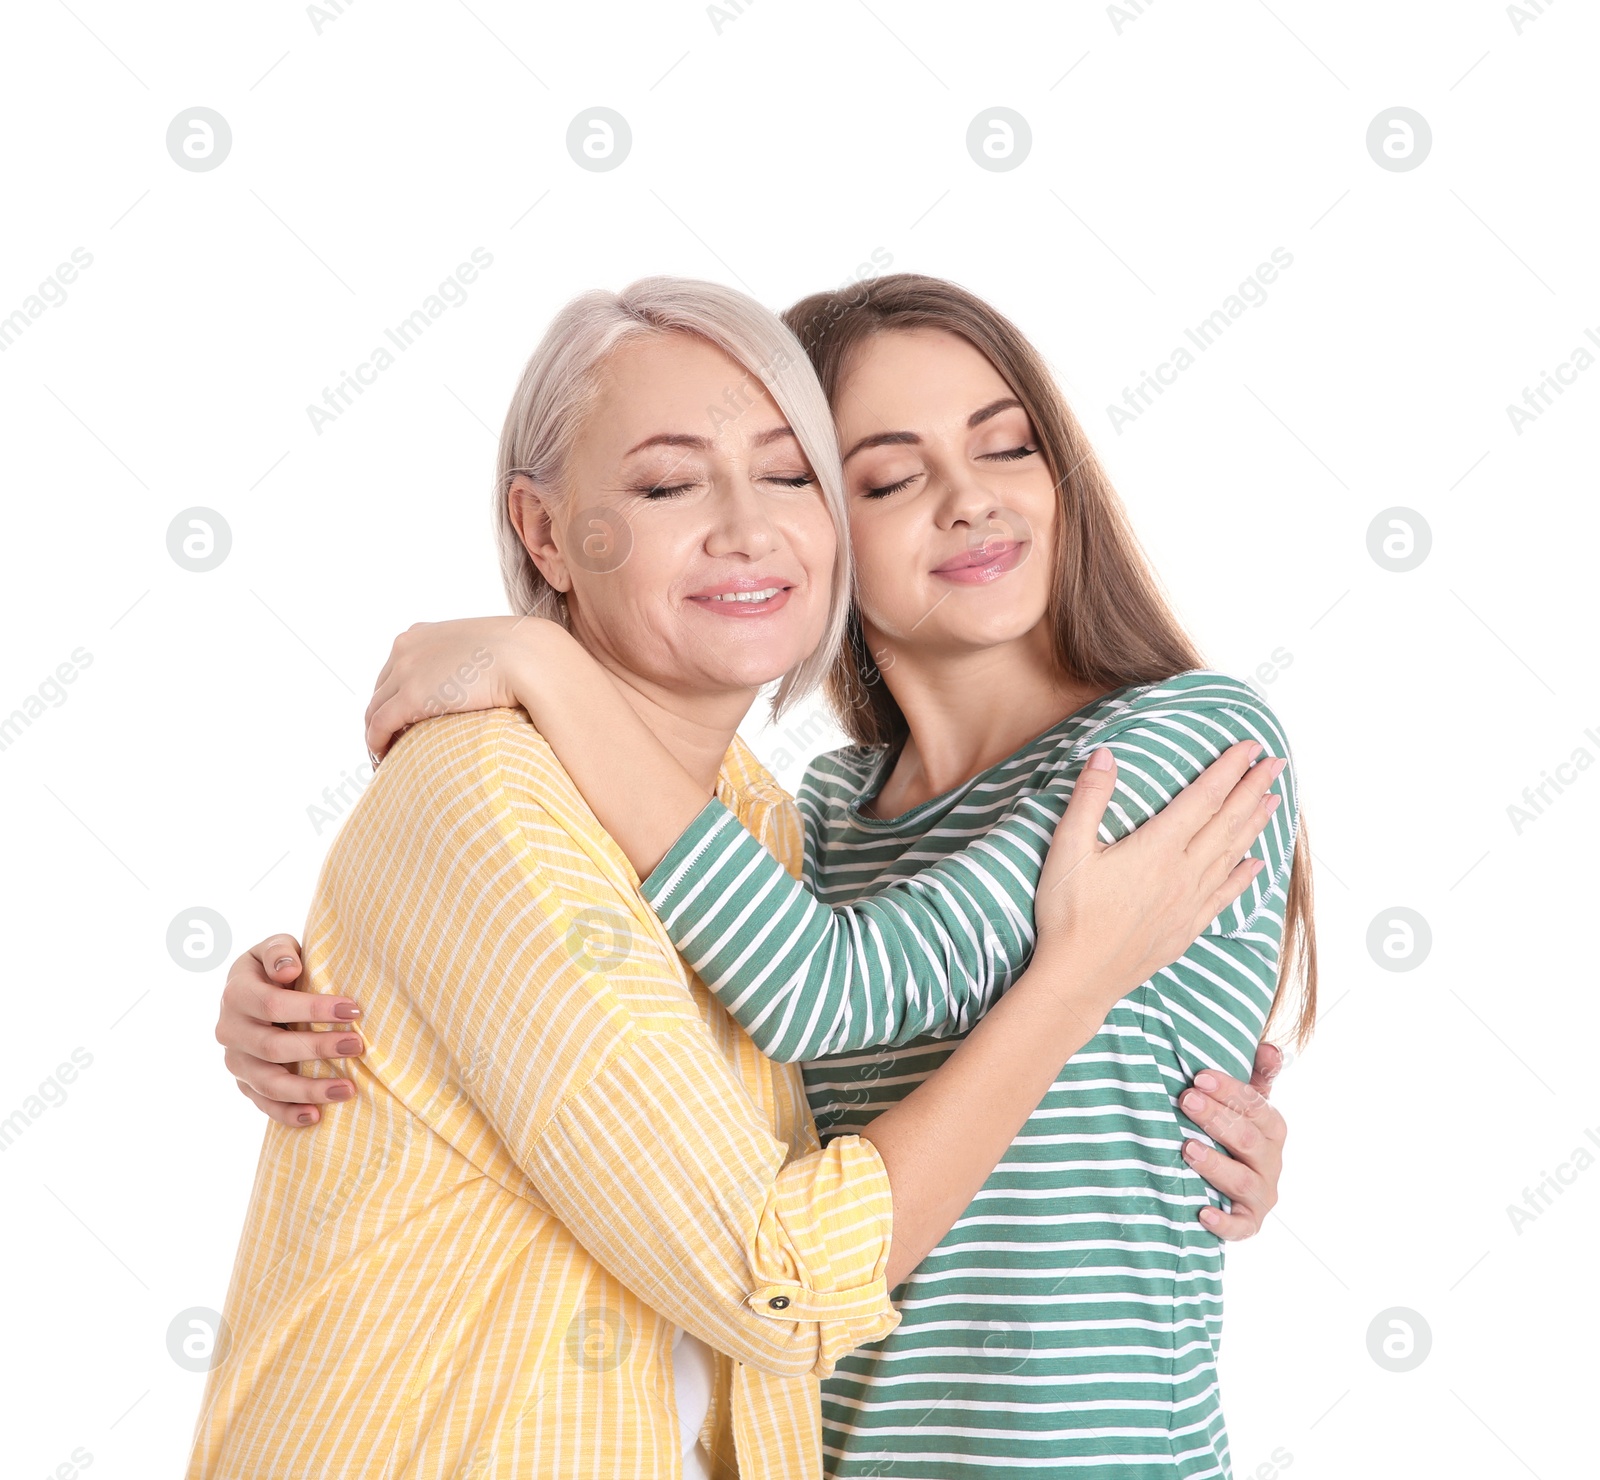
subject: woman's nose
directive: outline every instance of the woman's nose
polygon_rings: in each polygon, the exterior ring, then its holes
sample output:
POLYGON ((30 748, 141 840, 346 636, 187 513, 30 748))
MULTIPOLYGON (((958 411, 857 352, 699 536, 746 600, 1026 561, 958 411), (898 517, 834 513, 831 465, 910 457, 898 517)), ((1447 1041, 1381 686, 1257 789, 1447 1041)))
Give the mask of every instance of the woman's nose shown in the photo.
POLYGON ((713 505, 716 512, 705 542, 707 553, 714 555, 743 555, 759 559, 780 546, 781 540, 759 491, 749 479, 742 476, 729 479, 720 489, 713 505))
POLYGON ((951 528, 963 523, 980 531, 987 528, 993 515, 999 511, 999 502, 972 469, 953 468, 935 475, 935 487, 939 497, 937 517, 944 528, 951 528))

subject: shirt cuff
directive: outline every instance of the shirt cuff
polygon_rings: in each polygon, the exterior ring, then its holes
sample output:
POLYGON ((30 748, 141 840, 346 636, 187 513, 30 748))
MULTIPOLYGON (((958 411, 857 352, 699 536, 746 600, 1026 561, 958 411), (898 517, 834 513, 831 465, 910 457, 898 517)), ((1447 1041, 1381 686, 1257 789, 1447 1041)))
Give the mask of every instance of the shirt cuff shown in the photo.
POLYGON ((860 1345, 880 1339, 898 1326, 901 1316, 890 1301, 886 1278, 892 1236, 892 1196, 887 1170, 874 1143, 858 1135, 844 1135, 780 1172, 758 1225, 750 1266, 758 1282, 745 1298, 747 1306, 768 1319, 813 1325, 818 1345, 812 1372, 820 1379, 829 1376, 840 1358, 860 1345))
POLYGON ((742 831, 742 826, 734 813, 719 798, 711 798, 678 838, 655 868, 640 885, 640 892, 648 905, 659 915, 675 894, 696 877, 695 870, 717 852, 712 847, 720 837, 725 844, 733 842, 742 831))

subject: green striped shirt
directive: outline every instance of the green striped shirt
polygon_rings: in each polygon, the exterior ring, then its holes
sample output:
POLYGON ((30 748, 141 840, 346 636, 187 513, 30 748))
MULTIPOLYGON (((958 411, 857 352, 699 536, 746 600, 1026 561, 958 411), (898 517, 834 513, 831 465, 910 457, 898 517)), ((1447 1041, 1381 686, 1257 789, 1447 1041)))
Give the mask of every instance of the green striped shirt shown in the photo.
MULTIPOLYGON (((1178 1109, 1177 1097, 1203 1066, 1246 1079, 1274 992, 1297 811, 1292 763, 1274 784, 1285 799, 1251 852, 1267 866, 1179 960, 1123 999, 1056 1080, 967 1211, 893 1295, 903 1320, 886 1338, 848 1354, 822 1386, 825 1461, 830 1477, 925 1477, 1054 1471, 1122 1477, 1230 1475, 1217 1378, 1223 1246, 1194 1216, 1205 1201, 1227 1205, 1180 1157, 1186 1136, 1215 1144, 1178 1109)), ((711 801, 642 886, 684 957, 769 1057, 803 1063, 808 1095, 822 1138, 857 1131, 938 1067, 989 1004, 1026 967, 1033 942, 1032 898, 1049 841, 1088 754, 1109 745, 1118 760, 1117 787, 1100 835, 1107 843, 1130 833, 1237 740, 1256 738, 1270 756, 1289 754, 1277 717, 1248 685, 1199 669, 1161 683, 1123 688, 1071 715, 974 779, 891 820, 862 815, 890 768, 885 749, 853 746, 816 759, 797 798, 806 826, 804 882, 795 881, 720 802, 711 801)))

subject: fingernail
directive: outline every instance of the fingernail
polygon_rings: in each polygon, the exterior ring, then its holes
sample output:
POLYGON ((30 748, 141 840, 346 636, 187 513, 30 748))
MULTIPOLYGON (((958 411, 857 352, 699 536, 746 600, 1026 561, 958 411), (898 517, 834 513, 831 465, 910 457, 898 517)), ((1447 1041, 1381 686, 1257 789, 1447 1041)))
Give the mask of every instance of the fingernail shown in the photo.
POLYGON ((1191 1140, 1184 1143, 1181 1152, 1187 1161, 1196 1162, 1201 1159, 1202 1149, 1199 1143, 1191 1140))
POLYGON ((1251 859, 1252 867, 1252 877, 1256 876, 1265 866, 1264 860, 1260 859, 1251 859))
POLYGON ((272 968, 273 972, 278 972, 294 964, 294 958, 290 956, 284 956, 275 961, 272 968))
POLYGON ((1191 1091, 1183 1096, 1180 1103, 1184 1109, 1192 1114, 1202 1109, 1205 1103, 1202 1096, 1191 1091))
POLYGON ((1276 759, 1273 763, 1273 769, 1272 773, 1275 779, 1280 774, 1287 765, 1287 757, 1281 757, 1276 759))
POLYGON ((1250 741, 1246 752, 1248 760, 1254 761, 1261 754, 1263 747, 1259 741, 1250 741))
POLYGON ((1266 809, 1269 815, 1275 811, 1282 801, 1282 795, 1278 793, 1273 793, 1268 799, 1266 805, 1266 809))
POLYGON ((329 1086, 325 1096, 331 1101, 341 1101, 351 1098, 354 1093, 354 1087, 348 1080, 340 1080, 329 1086))
POLYGON ((303 1112, 297 1118, 299 1124, 304 1125, 310 1124, 315 1119, 313 1112, 303 1112))
POLYGON ((1113 768, 1114 758, 1108 747, 1100 747, 1093 752, 1087 764, 1087 769, 1100 770, 1108 770, 1113 768))
POLYGON ((1213 1226, 1218 1222, 1220 1215, 1213 1209, 1208 1206, 1200 1211, 1199 1216, 1202 1222, 1209 1226, 1213 1226))
POLYGON ((1213 1092, 1220 1087, 1220 1082, 1214 1074, 1209 1071, 1202 1071, 1195 1077, 1195 1087, 1203 1091, 1213 1092))
POLYGON ((341 1039, 336 1046, 336 1052, 341 1057, 355 1056, 361 1053, 363 1044, 361 1038, 350 1036, 341 1039))
POLYGON ((341 1002, 336 1004, 333 1010, 335 1018, 346 1021, 357 1019, 361 1016, 361 1010, 356 1004, 348 1002, 341 1002))

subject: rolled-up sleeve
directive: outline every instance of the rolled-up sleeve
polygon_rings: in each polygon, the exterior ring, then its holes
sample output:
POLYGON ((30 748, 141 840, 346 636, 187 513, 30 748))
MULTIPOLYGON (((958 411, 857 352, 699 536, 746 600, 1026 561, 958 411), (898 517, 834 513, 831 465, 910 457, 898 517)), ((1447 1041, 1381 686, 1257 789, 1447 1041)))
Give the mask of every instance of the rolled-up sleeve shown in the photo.
POLYGON ((379 884, 365 869, 335 869, 332 884, 352 922, 349 946, 368 959, 403 962, 404 999, 420 1026, 412 1051, 385 1060, 394 1090, 441 1135, 465 1148, 508 1187, 548 1208, 584 1249, 648 1305, 722 1352, 779 1376, 827 1375, 841 1354, 898 1324, 884 1281, 892 1232, 890 1182, 875 1146, 851 1136, 813 1152, 814 1139, 782 1140, 691 996, 683 963, 637 893, 623 857, 602 833, 534 727, 504 714, 435 720, 404 737, 386 762, 350 835, 384 865, 379 884))
POLYGON ((565 1101, 526 1153, 526 1168, 552 1209, 591 1254, 654 1308, 716 1348, 775 1375, 827 1377, 843 1354, 894 1329, 900 1318, 890 1301, 885 1280, 892 1230, 892 1203, 887 1173, 875 1145, 859 1136, 840 1136, 823 1149, 787 1161, 788 1148, 765 1129, 750 1099, 706 1033, 692 1029, 637 1035, 595 1078, 565 1101))

